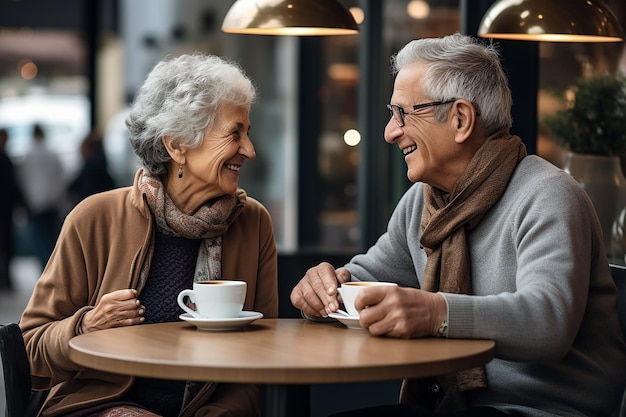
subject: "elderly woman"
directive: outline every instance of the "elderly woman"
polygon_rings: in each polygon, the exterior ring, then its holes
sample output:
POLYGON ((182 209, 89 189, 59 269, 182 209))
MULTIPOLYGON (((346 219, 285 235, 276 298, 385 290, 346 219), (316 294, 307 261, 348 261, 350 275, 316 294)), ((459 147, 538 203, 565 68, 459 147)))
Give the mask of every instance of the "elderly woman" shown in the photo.
POLYGON ((37 285, 20 322, 31 364, 32 380, 35 389, 52 389, 43 411, 43 416, 104 416, 151 415, 174 416, 257 416, 259 411, 259 389, 255 385, 202 383, 136 378, 83 369, 68 358, 68 341, 75 335, 107 328, 178 320, 182 311, 176 302, 177 294, 198 279, 239 279, 247 281, 247 292, 244 309, 258 311, 271 318, 278 316, 277 255, 271 219, 265 208, 238 187, 239 172, 245 162, 256 156, 249 134, 249 112, 256 93, 252 82, 237 65, 217 57, 196 53, 160 62, 148 76, 138 95, 127 120, 132 147, 142 163, 132 186, 94 195, 82 201, 67 217, 53 253, 37 285))

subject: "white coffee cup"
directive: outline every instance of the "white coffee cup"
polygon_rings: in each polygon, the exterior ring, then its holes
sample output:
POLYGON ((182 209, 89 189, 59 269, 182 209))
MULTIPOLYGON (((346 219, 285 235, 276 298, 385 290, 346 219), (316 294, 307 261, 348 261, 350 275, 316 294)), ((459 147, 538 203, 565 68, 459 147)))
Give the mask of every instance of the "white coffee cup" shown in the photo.
POLYGON ((358 317, 359 313, 354 305, 355 300, 359 291, 366 287, 375 286, 397 286, 397 283, 374 281, 352 281, 348 282, 344 282, 338 290, 341 295, 346 311, 351 317, 358 317))
POLYGON ((177 301, 181 308, 195 318, 212 319, 235 318, 239 316, 242 310, 246 295, 247 285, 245 281, 214 280, 212 281, 202 281, 194 282, 193 289, 186 289, 180 292, 177 298, 177 301), (193 310, 185 304, 185 297, 189 297, 190 301, 195 304, 196 310, 193 310))

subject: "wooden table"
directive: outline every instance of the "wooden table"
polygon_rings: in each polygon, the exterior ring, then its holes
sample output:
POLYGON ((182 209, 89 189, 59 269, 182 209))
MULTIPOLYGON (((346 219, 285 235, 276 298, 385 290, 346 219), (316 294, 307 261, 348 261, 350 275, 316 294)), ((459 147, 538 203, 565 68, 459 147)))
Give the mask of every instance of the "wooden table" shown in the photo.
MULTIPOLYGON (((495 343, 489 340, 403 339, 373 337, 368 332, 348 329, 339 323, 319 323, 298 319, 260 319, 238 331, 216 332, 199 330, 185 322, 154 324, 115 328, 80 335, 70 340, 70 358, 79 365, 107 372, 147 377, 187 380, 273 384, 307 384, 376 381, 432 376, 450 373, 484 364, 493 358, 495 343)), ((308 408, 297 415, 308 415, 309 402, 300 399, 295 402, 308 408)))

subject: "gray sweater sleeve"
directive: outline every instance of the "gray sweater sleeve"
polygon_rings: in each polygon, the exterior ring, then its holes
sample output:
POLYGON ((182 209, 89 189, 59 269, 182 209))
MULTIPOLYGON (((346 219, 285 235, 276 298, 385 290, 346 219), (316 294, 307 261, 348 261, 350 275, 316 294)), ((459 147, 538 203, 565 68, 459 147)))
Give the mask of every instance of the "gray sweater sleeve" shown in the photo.
POLYGON ((421 213, 423 208, 422 183, 416 183, 403 196, 391 216, 386 233, 380 236, 377 242, 364 254, 355 256, 347 266, 355 279, 365 281, 388 281, 395 282, 402 286, 420 288, 420 283, 417 276, 423 272, 426 259, 425 253, 419 246, 421 213))

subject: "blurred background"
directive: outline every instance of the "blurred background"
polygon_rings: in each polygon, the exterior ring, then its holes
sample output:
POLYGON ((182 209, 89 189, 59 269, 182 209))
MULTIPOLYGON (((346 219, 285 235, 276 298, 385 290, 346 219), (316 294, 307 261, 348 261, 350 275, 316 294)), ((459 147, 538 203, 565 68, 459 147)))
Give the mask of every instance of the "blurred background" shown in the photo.
MULTIPOLYGON (((0 0, 0 126, 8 129, 7 153, 18 166, 31 145, 33 124, 42 124, 47 136, 47 146, 61 157, 64 173, 57 180, 69 184, 81 167, 80 143, 93 128, 102 135, 109 171, 117 187, 129 184, 137 166, 128 148, 124 119, 129 104, 149 69, 164 56, 197 50, 237 59, 260 87, 260 98, 252 113, 252 136, 259 156, 242 174, 241 185, 268 207, 274 220, 279 247, 284 252, 311 250, 354 252, 372 243, 361 235, 359 197, 360 185, 359 166, 364 163, 361 153, 363 142, 380 141, 382 163, 368 168, 370 182, 379 181, 385 190, 375 198, 382 201, 372 236, 377 236, 392 207, 407 186, 404 163, 385 146, 381 135, 387 116, 384 106, 390 94, 389 57, 410 39, 443 35, 462 30, 471 32, 472 15, 480 15, 491 2, 448 0, 385 0, 373 7, 357 0, 342 0, 362 25, 375 22, 375 41, 367 40, 370 48, 376 48, 377 68, 363 61, 365 35, 305 38, 223 34, 220 29, 222 20, 233 1, 191 0, 0 0), (381 97, 379 130, 371 137, 361 137, 359 114, 360 79, 365 64, 377 75, 377 85, 368 86, 381 97), (364 16, 364 11, 376 11, 376 16, 364 16)), ((559 105, 548 91, 566 86, 590 68, 612 71, 626 66, 623 44, 578 44, 537 43, 538 75, 528 74, 528 83, 535 86, 537 120, 515 120, 518 127, 533 151, 560 165, 564 154, 546 135, 540 123, 541 114, 552 111, 559 105)), ((622 1, 614 0, 606 2, 624 23, 625 6, 622 1)), ((28 255, 30 237, 20 235, 20 251, 28 255)), ((61 204, 66 213, 76 202, 71 200, 61 204)))

